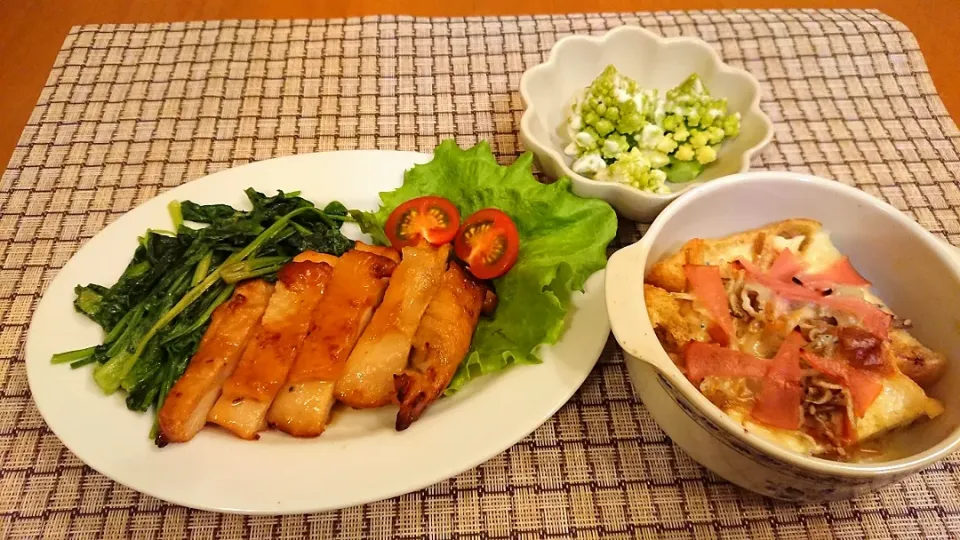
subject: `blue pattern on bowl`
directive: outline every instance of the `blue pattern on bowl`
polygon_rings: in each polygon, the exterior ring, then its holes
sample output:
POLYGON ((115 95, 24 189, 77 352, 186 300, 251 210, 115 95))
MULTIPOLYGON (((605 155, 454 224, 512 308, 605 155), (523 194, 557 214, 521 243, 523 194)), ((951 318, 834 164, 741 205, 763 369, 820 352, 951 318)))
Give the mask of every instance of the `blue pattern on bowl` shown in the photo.
MULTIPOLYGON (((704 415, 678 391, 668 379, 658 372, 657 378, 660 385, 688 417, 711 434, 720 442, 737 453, 770 470, 772 474, 785 479, 781 482, 766 480, 761 488, 767 496, 794 501, 819 501, 832 498, 839 492, 847 492, 853 489, 860 489, 885 485, 893 480, 889 478, 882 479, 846 477, 819 474, 788 463, 755 449, 737 438, 704 415)), ((892 481, 906 476, 902 475, 892 481)))

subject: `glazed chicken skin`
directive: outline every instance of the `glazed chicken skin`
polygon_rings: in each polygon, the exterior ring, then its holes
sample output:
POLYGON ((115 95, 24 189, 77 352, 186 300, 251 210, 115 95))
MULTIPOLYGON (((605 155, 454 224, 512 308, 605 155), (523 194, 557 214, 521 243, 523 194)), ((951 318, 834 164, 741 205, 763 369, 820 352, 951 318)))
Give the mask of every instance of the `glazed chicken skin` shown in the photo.
POLYGON ((217 424, 243 439, 256 439, 257 433, 266 427, 265 416, 277 393, 285 382, 300 345, 308 331, 313 311, 323 296, 325 287, 333 273, 333 268, 325 262, 295 262, 286 265, 279 271, 276 289, 253 337, 245 349, 236 369, 223 385, 223 392, 206 419, 210 422, 217 424))
POLYGON ((205 425, 208 412, 220 395, 223 383, 235 370, 243 351, 266 309, 274 289, 272 285, 262 280, 253 280, 238 284, 230 300, 215 309, 211 317, 211 322, 185 372, 170 390, 158 414, 161 437, 168 442, 186 442, 193 438, 205 425))
POLYGON ((403 247, 402 259, 391 278, 382 303, 373 316, 346 362, 341 376, 336 385, 336 396, 339 401, 354 408, 371 408, 383 406, 391 402, 395 395, 394 375, 399 373, 406 367, 413 337, 427 307, 439 287, 446 269, 450 248, 447 244, 438 247, 423 245, 403 247))
POLYGON ((486 299, 492 292, 467 274, 458 263, 451 262, 435 295, 428 305, 413 338, 410 359, 410 366, 401 373, 394 376, 396 394, 400 409, 396 421, 396 430, 402 431, 419 418, 427 406, 438 398, 450 382, 469 350, 473 334, 486 299))
POLYGON ((387 258, 395 263, 399 264, 401 260, 401 253, 396 249, 391 247, 371 245, 360 241, 356 241, 354 249, 361 251, 378 255, 387 258))
POLYGON ((300 348, 286 383, 278 394, 267 415, 267 423, 293 436, 312 437, 320 435, 325 428, 334 400, 334 388, 349 354, 381 301, 396 263, 389 258, 360 249, 354 249, 344 254, 337 263, 324 295, 314 310, 308 332, 300 348))

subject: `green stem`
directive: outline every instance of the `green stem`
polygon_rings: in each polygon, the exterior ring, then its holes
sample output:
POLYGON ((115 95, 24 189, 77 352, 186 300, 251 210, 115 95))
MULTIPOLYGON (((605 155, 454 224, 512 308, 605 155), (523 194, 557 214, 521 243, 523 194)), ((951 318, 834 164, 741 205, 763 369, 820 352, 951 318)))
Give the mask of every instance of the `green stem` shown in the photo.
POLYGON ((313 209, 316 210, 318 215, 321 219, 328 227, 333 228, 337 228, 338 226, 332 219, 323 212, 318 209, 313 209))
POLYGON ((220 267, 221 268, 228 263, 232 263, 244 260, 258 250, 265 242, 269 240, 281 230, 295 217, 308 211, 313 211, 323 214, 318 209, 309 207, 303 207, 292 211, 286 215, 280 218, 264 231, 246 247, 230 256, 220 267))
MULTIPOLYGON (((290 227, 285 229, 278 234, 274 239, 274 243, 278 244, 283 241, 292 236, 297 232, 294 227, 290 227)), ((292 222, 291 225, 295 225, 292 222)))
POLYGON ((168 205, 168 210, 170 214, 173 224, 173 228, 175 231, 180 229, 180 228, 183 223, 182 213, 181 209, 181 205, 179 201, 173 200, 168 205))
POLYGON ((73 362, 91 357, 95 353, 96 346, 92 346, 86 348, 60 353, 53 355, 51 362, 53 364, 60 364, 73 362))
POLYGON ((110 344, 122 335, 133 314, 133 310, 127 312, 107 334, 104 339, 104 344, 110 344))
POLYGON ((305 227, 295 222, 292 222, 291 225, 300 235, 305 236, 309 236, 313 232, 305 227))
POLYGON ((291 259, 284 256, 272 256, 252 259, 236 263, 223 267, 221 271, 222 278, 226 283, 233 284, 248 279, 268 274, 277 271, 291 259))
POLYGON ((196 268, 191 282, 191 286, 194 286, 198 284, 206 277, 209 272, 213 257, 213 251, 208 251, 200 260, 196 268))
POLYGON ((74 362, 70 364, 70 369, 77 369, 92 363, 96 362, 96 358, 91 355, 91 356, 74 362))
POLYGON ((275 263, 277 264, 257 268, 250 270, 246 270, 241 273, 225 275, 223 280, 227 283, 234 284, 246 280, 268 275, 276 272, 283 267, 284 263, 275 263))
POLYGON ((233 285, 224 288, 214 300, 198 318, 188 327, 182 330, 176 332, 166 337, 160 344, 163 345, 168 343, 192 332, 201 327, 212 315, 213 311, 230 297, 234 290, 233 285))
POLYGON ((134 365, 152 338, 162 329, 200 297, 205 291, 221 279, 221 272, 226 265, 242 261, 257 251, 261 246, 284 228, 296 216, 316 208, 304 207, 292 211, 276 221, 243 249, 233 254, 222 264, 202 281, 190 290, 169 310, 161 316, 140 340, 129 362, 129 366, 134 365))
POLYGON ((135 333, 136 328, 140 323, 145 307, 146 300, 127 313, 130 317, 126 330, 113 341, 106 353, 106 358, 112 358, 116 356, 129 345, 132 337, 135 333), (127 332, 131 333, 128 338, 127 332))

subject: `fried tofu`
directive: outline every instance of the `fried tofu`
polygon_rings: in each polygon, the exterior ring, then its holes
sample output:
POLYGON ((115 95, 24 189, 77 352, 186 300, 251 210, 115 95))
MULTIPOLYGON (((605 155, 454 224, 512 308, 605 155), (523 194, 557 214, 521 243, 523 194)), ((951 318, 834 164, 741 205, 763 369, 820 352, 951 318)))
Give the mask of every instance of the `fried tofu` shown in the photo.
POLYGON ((193 438, 205 425, 208 413, 220 395, 223 383, 235 370, 243 351, 266 309, 275 287, 262 280, 253 280, 239 284, 230 299, 215 310, 211 317, 211 322, 185 372, 170 390, 158 414, 158 421, 162 437, 171 442, 186 442, 193 438))
POLYGON ((276 289, 253 337, 245 349, 236 370, 224 383, 222 394, 208 415, 207 420, 224 428, 241 438, 253 440, 266 425, 265 418, 268 410, 281 386, 285 383, 298 349, 309 328, 312 312, 322 298, 326 285, 334 271, 328 263, 303 261, 287 263, 279 272, 276 289))
POLYGON ((938 380, 946 369, 947 361, 945 356, 926 347, 904 329, 892 329, 888 335, 888 351, 900 371, 922 387, 926 387, 938 380))
POLYGON ((419 418, 427 406, 437 399, 447 387, 469 350, 472 337, 489 290, 473 278, 458 264, 453 262, 444 274, 439 288, 427 307, 413 338, 409 367, 394 377, 395 387, 400 408, 396 421, 396 430, 403 430, 419 418))
POLYGON ((669 352, 678 352, 686 344, 691 341, 710 341, 707 329, 711 321, 706 314, 692 309, 692 302, 675 296, 667 291, 655 286, 644 284, 644 291, 645 300, 652 327, 669 352))
POLYGON ((936 400, 927 396, 921 387, 910 378, 899 372, 883 379, 883 389, 879 395, 865 412, 864 416, 856 420, 856 440, 860 442, 879 436, 885 433, 910 424, 922 417, 934 418, 943 412, 943 406, 936 400))
MULTIPOLYGON (((865 412, 863 417, 857 418, 853 440, 858 444, 880 437, 885 434, 924 418, 935 418, 943 412, 943 406, 936 400, 927 396, 915 382, 901 373, 897 372, 883 379, 883 388, 879 395, 865 412)), ((708 377, 701 385, 701 390, 726 413, 745 427, 750 432, 795 451, 811 455, 823 454, 830 451, 829 445, 815 439, 802 431, 778 428, 755 422, 750 417, 751 398, 742 398, 747 381, 739 378, 708 377)))
MULTIPOLYGON (((767 240, 777 236, 785 241, 803 237, 798 246, 802 253, 806 246, 802 244, 803 240, 811 238, 822 229, 821 223, 807 219, 792 219, 775 223, 756 229, 716 239, 693 239, 684 244, 677 252, 657 262, 647 274, 645 282, 654 285, 671 292, 680 292, 684 290, 686 282, 683 266, 687 264, 721 266, 722 277, 728 278, 726 264, 732 262, 741 257, 753 262, 765 257, 767 251, 764 247, 775 244, 767 240)), ((763 267, 773 262, 770 258, 763 267)))
POLYGON ((380 255, 355 249, 344 254, 337 263, 323 297, 314 310, 307 335, 301 345, 287 381, 275 399, 267 414, 267 422, 274 427, 294 436, 311 437, 320 435, 325 429, 334 400, 334 389, 347 359, 383 297, 389 278, 396 266, 395 262, 380 255))
MULTIPOLYGON (((831 295, 861 299, 882 317, 891 316, 889 309, 870 290, 870 283, 861 276, 843 281, 824 276, 828 288, 807 288, 818 292, 812 297, 782 295, 778 283, 750 282, 733 262, 742 257, 763 273, 770 269, 785 250, 789 250, 799 267, 805 275, 842 276, 844 272, 856 274, 819 223, 809 219, 791 219, 722 238, 690 240, 677 252, 656 263, 645 278, 644 293, 648 315, 662 345, 674 359, 689 341, 714 341, 708 330, 712 321, 703 298, 688 290, 684 264, 718 266, 737 334, 729 346, 758 358, 774 358, 786 333, 798 327, 809 349, 843 368, 837 375, 811 363, 802 381, 802 429, 783 429, 759 423, 752 417, 760 380, 720 375, 707 377, 697 386, 707 398, 750 431, 795 451, 810 454, 844 456, 859 443, 871 440, 925 418, 934 418, 944 411, 941 403, 925 394, 922 386, 934 383, 945 370, 946 358, 924 346, 904 329, 871 324, 854 308, 826 308, 817 300, 831 295), (878 345, 883 360, 878 361, 876 350, 878 345)), ((794 274, 788 287, 803 288, 807 278, 794 274)))
POLYGON ((356 408, 368 408, 379 407, 390 403, 395 395, 393 376, 401 372, 407 365, 412 339, 427 307, 438 289, 447 266, 450 246, 446 244, 438 247, 426 245, 403 247, 402 260, 391 277, 383 302, 377 310, 348 359, 336 387, 337 399, 346 405, 356 408))

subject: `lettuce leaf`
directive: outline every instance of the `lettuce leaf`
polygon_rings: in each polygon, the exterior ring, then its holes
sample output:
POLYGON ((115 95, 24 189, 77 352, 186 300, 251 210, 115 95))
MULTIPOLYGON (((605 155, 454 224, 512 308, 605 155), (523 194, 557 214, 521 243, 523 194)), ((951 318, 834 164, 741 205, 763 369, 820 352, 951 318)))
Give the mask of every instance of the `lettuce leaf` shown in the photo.
POLYGON ((503 369, 513 363, 540 363, 536 350, 542 345, 555 343, 563 332, 572 292, 582 290, 587 277, 606 266, 606 247, 616 234, 617 220, 614 210, 602 200, 580 198, 571 192, 569 179, 563 178, 551 184, 539 183, 531 172, 532 154, 525 153, 509 166, 499 166, 486 141, 466 150, 460 149, 453 140, 446 140, 435 149, 433 161, 407 170, 401 188, 380 194, 381 208, 375 212, 354 212, 353 216, 364 231, 380 244, 388 244, 382 228, 391 211, 405 201, 424 195, 435 195, 447 198, 457 206, 463 219, 479 209, 493 207, 501 209, 515 221, 521 240, 518 262, 506 275, 493 281, 500 301, 493 318, 481 318, 472 343, 472 348, 447 390, 448 394, 456 391, 473 378, 503 369))

